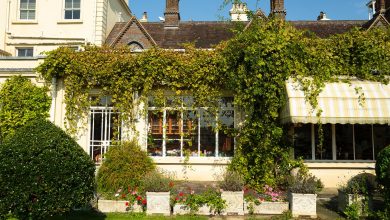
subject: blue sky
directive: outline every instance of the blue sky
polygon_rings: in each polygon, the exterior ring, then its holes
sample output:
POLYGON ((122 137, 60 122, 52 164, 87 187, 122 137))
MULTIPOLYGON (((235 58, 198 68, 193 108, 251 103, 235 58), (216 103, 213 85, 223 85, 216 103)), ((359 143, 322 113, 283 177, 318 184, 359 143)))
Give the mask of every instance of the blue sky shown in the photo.
MULTIPOLYGON (((324 11, 331 20, 364 20, 368 19, 368 10, 365 5, 369 0, 285 0, 285 5, 287 12, 287 20, 315 20, 321 11, 324 11)), ((220 10, 223 0, 180 0, 180 9, 181 19, 185 21, 192 20, 198 21, 219 20, 223 17, 227 19, 229 15, 228 12, 230 10, 231 6, 226 7, 220 10)), ((139 19, 144 11, 148 12, 149 21, 157 21, 159 16, 163 16, 165 5, 165 0, 129 0, 132 11, 139 19)), ((267 15, 269 12, 269 5, 270 0, 243 0, 248 6, 250 10, 261 8, 267 15)))

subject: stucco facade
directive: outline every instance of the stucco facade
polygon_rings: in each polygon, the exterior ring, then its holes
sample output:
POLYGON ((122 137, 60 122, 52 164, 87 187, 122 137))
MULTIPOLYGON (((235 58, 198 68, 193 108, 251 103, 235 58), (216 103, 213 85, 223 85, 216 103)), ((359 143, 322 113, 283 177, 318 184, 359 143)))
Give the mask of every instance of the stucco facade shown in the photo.
POLYGON ((45 51, 49 51, 62 45, 77 46, 88 44, 102 45, 113 26, 117 22, 125 21, 130 19, 131 13, 125 0, 83 0, 79 1, 80 5, 78 9, 80 16, 73 19, 65 19, 64 10, 65 5, 64 0, 50 0, 52 1, 36 0, 35 7, 35 12, 31 19, 22 18, 20 1, 16 0, 4 0, 0 2, 0 12, 3 16, 0 20, 0 29, 1 33, 0 40, 0 48, 17 57, 17 48, 33 48, 33 56, 38 55, 45 51))

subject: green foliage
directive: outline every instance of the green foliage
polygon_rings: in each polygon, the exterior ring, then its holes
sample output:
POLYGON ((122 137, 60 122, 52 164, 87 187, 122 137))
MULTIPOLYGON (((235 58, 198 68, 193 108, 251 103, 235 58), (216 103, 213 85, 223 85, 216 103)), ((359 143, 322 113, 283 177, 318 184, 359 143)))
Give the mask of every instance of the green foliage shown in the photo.
MULTIPOLYGON (((299 165, 290 155, 291 142, 286 141, 287 131, 280 123, 279 113, 286 101, 285 81, 289 79, 297 81, 304 92, 306 100, 312 105, 314 112, 318 104, 316 99, 327 81, 349 81, 356 78, 387 83, 390 70, 390 36, 387 30, 356 30, 324 39, 318 38, 308 33, 296 29, 286 22, 276 19, 264 21, 255 18, 249 28, 236 30, 234 38, 217 46, 214 50, 198 50, 188 44, 185 51, 180 53, 170 50, 153 48, 135 56, 129 52, 128 48, 86 47, 84 52, 76 52, 62 48, 48 53, 48 57, 37 69, 49 83, 53 76, 64 80, 66 112, 69 132, 77 131, 78 118, 86 114, 92 102, 88 97, 92 89, 99 89, 99 96, 111 95, 115 110, 120 111, 124 122, 131 125, 136 115, 140 102, 146 103, 149 95, 157 98, 156 102, 162 105, 166 103, 166 95, 193 95, 194 103, 187 107, 210 107, 210 112, 217 112, 218 97, 227 92, 234 95, 234 106, 242 111, 241 122, 233 133, 236 138, 236 151, 231 167, 242 175, 248 184, 259 190, 266 184, 272 186, 279 185, 283 187, 287 185, 286 180, 291 170, 299 165)), ((316 109, 317 116, 321 117, 321 109, 316 109)), ((364 95, 355 88, 363 101, 364 95)))
POLYGON ((45 120, 39 119, 30 122, 25 126, 17 130, 13 136, 5 141, 0 147, 0 187, 2 190, 0 192, 0 215, 3 216, 10 212, 20 219, 45 219, 50 216, 70 211, 73 207, 80 207, 85 205, 91 201, 95 188, 94 176, 95 166, 90 158, 79 145, 60 128, 45 120))
POLYGON ((372 194, 377 188, 376 178, 375 175, 367 173, 362 173, 353 177, 347 182, 346 186, 342 187, 341 190, 348 194, 350 194, 372 195, 372 194))
POLYGON ((45 87, 36 87, 28 78, 20 76, 14 76, 6 80, 4 84, 1 85, 0 92, 0 128, 1 134, 0 136, 2 140, 7 136, 13 134, 16 129, 24 125, 29 121, 36 118, 46 118, 49 116, 48 112, 50 107, 51 101, 50 97, 47 95, 48 89, 45 87))
POLYGON ((226 206, 226 201, 221 198, 221 193, 218 191, 214 189, 208 189, 208 190, 202 193, 201 195, 203 199, 203 204, 205 204, 209 206, 210 208, 210 212, 216 214, 220 214, 227 205, 226 206))
POLYGON ((347 206, 345 210, 344 211, 345 216, 346 214, 347 219, 352 220, 358 220, 360 219, 360 215, 359 213, 360 207, 358 203, 352 203, 351 205, 347 206))
POLYGON ((290 192, 294 193, 311 194, 315 194, 321 191, 324 186, 320 179, 311 174, 303 174, 300 172, 297 173, 299 174, 291 176, 289 183, 290 187, 289 188, 290 192))
POLYGON ((108 192, 113 193, 120 189, 126 189, 130 186, 131 187, 140 186, 141 181, 145 174, 154 170, 155 168, 154 162, 152 160, 147 154, 146 152, 142 150, 135 140, 127 142, 123 142, 118 145, 114 145, 110 147, 108 151, 105 155, 104 161, 98 171, 97 178, 98 190, 101 192, 108 192))
POLYGON ((168 192, 172 190, 173 184, 173 178, 170 174, 159 171, 154 170, 144 175, 142 180, 141 185, 144 191, 147 192, 168 192))
POLYGON ((245 183, 242 177, 237 171, 233 171, 228 169, 223 175, 222 177, 223 177, 221 181, 218 184, 221 189, 227 191, 242 191, 245 183))
POLYGON ((390 168, 390 146, 388 146, 381 151, 380 151, 376 159, 376 167, 375 167, 377 179, 378 183, 384 186, 384 191, 385 207, 386 205, 384 215, 386 214, 390 216, 390 168))

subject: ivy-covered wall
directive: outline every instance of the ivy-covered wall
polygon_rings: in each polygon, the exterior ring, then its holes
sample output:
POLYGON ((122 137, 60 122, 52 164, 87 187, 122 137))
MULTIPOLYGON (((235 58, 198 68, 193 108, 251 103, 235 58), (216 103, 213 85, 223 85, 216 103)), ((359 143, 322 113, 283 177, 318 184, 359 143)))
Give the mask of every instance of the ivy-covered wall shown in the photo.
MULTIPOLYGON (((164 91, 170 91, 177 95, 190 94, 195 98, 192 107, 206 106, 217 109, 217 98, 227 91, 234 95, 234 105, 244 113, 245 117, 239 127, 233 132, 236 138, 236 153, 231 166, 243 173, 248 183, 255 187, 260 187, 265 184, 276 185, 283 185, 290 170, 299 163, 291 158, 289 153, 291 146, 287 140, 287 133, 279 121, 279 112, 285 103, 285 81, 289 79, 296 80, 304 91, 307 99, 314 108, 317 104, 317 97, 325 83, 331 81, 347 81, 351 78, 379 81, 387 84, 390 71, 390 44, 389 31, 381 29, 368 31, 356 29, 350 32, 325 39, 318 38, 309 33, 298 30, 281 20, 260 21, 255 19, 247 30, 235 30, 235 37, 218 45, 212 50, 198 50, 188 44, 184 53, 154 48, 139 54, 131 54, 128 48, 86 47, 83 52, 75 52, 64 47, 48 53, 46 60, 37 69, 49 83, 53 77, 64 79, 67 128, 72 133, 76 133, 78 129, 77 123, 80 116, 86 114, 93 103, 89 96, 92 89, 98 89, 100 96, 110 95, 115 109, 123 113, 120 118, 130 127, 138 112, 135 107, 147 102, 147 96, 155 96, 163 106, 165 101, 164 91)), ((322 112, 318 112, 319 120, 322 112)))

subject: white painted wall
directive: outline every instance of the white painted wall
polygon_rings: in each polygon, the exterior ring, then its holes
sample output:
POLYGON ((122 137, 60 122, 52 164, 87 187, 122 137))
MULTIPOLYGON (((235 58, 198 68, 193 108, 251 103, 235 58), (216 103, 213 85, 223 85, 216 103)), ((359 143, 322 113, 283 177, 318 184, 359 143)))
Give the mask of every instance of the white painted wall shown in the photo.
MULTIPOLYGON (((16 56, 16 47, 34 47, 34 56, 46 51, 54 49, 60 45, 78 45, 91 44, 102 45, 117 19, 120 12, 124 20, 128 20, 131 15, 125 0, 81 0, 81 15, 79 20, 64 20, 64 0, 36 0, 36 20, 19 20, 19 0, 2 0, 0 3, 0 15, 9 13, 10 17, 8 34, 2 33, 0 37, 0 47, 16 56), (10 7, 8 11, 6 6, 8 1, 10 1, 10 7)), ((7 22, 7 16, 0 16, 0 29, 3 33, 7 22)))

